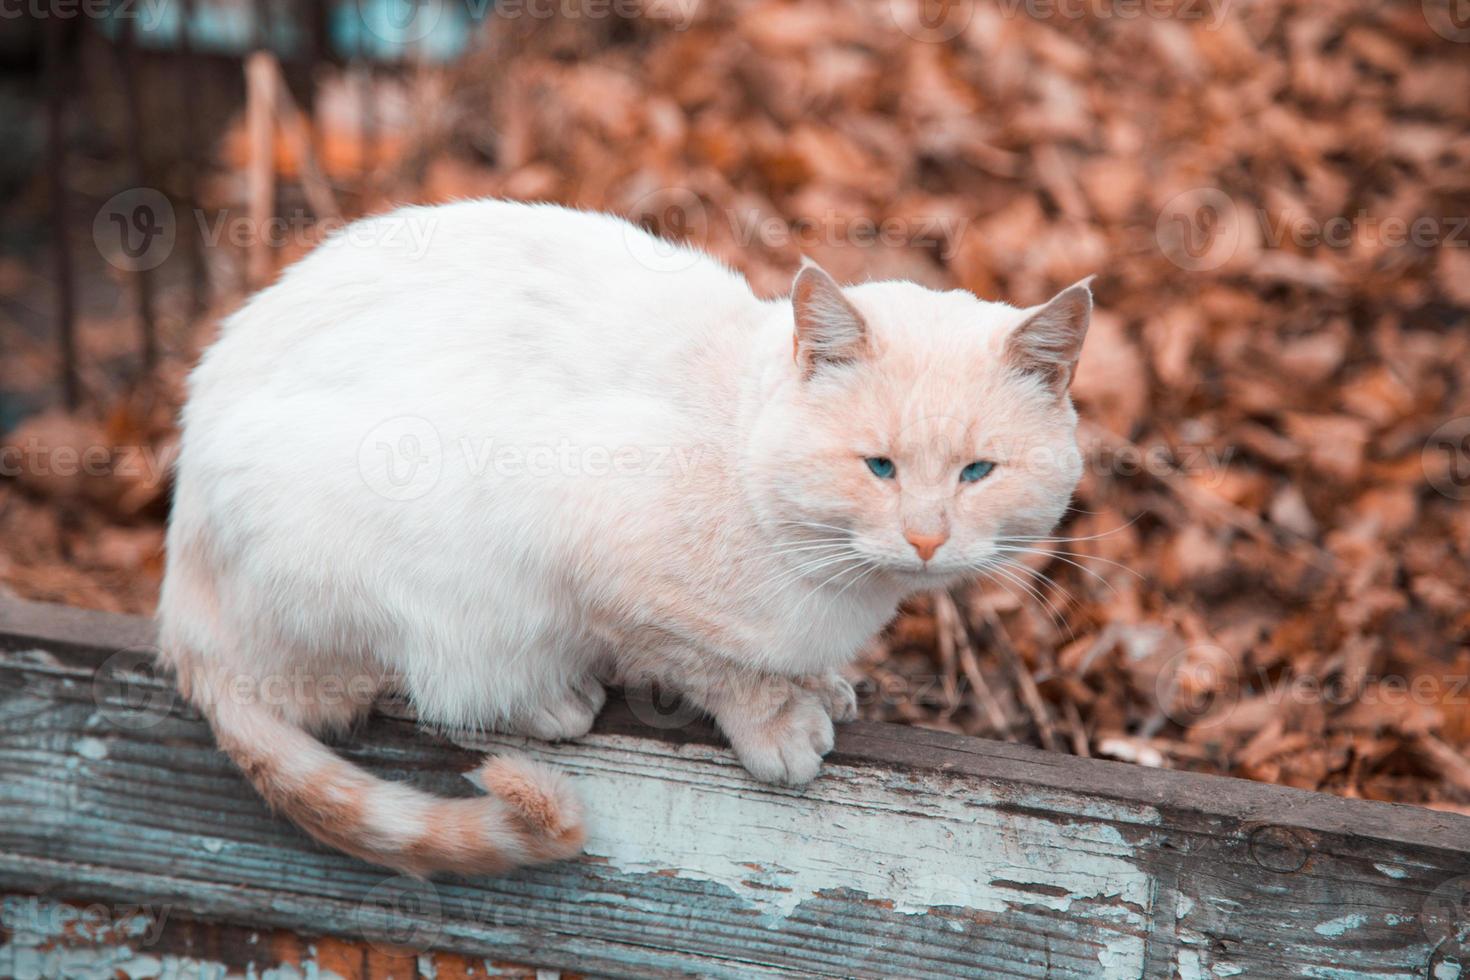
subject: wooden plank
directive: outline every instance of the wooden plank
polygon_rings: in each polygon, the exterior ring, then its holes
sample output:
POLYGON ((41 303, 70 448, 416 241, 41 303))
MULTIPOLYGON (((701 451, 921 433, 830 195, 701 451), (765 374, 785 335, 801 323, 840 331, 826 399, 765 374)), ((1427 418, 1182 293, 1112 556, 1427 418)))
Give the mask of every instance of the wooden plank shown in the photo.
POLYGON ((194 917, 358 939, 612 976, 1152 976, 1299 975, 1349 977, 1419 976, 1462 957, 1462 893, 1470 889, 1470 819, 1416 808, 1348 800, 1229 779, 1153 770, 897 726, 861 723, 845 726, 822 777, 801 792, 751 782, 705 723, 655 714, 650 706, 613 703, 587 740, 555 747, 513 738, 429 735, 391 705, 340 750, 381 774, 454 795, 473 792, 460 776, 484 751, 519 750, 564 768, 585 796, 593 826, 584 858, 499 878, 405 879, 323 849, 269 812, 214 747, 206 727, 160 678, 132 673, 138 640, 148 632, 141 620, 0 603, 0 767, 0 888, 170 907, 194 917))

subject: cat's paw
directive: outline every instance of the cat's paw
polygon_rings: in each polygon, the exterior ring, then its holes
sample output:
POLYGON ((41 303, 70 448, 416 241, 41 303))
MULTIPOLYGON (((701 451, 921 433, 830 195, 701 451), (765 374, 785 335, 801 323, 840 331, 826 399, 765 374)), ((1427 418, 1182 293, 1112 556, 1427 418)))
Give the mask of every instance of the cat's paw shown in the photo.
POLYGON ((833 722, 841 723, 856 720, 858 716, 857 696, 852 684, 834 670, 822 675, 813 675, 802 679, 801 684, 819 699, 833 722))
POLYGON ((595 679, 588 677, 577 681, 556 700, 537 707, 528 713, 522 721, 515 726, 517 734, 524 734, 545 741, 562 741, 580 738, 589 732, 606 700, 605 690, 595 679))
POLYGON ((740 761, 751 774, 762 781, 791 786, 801 786, 816 777, 823 757, 833 748, 834 735, 831 717, 820 699, 802 687, 790 685, 781 701, 770 711, 752 710, 751 706, 737 707, 720 712, 717 718, 740 761))

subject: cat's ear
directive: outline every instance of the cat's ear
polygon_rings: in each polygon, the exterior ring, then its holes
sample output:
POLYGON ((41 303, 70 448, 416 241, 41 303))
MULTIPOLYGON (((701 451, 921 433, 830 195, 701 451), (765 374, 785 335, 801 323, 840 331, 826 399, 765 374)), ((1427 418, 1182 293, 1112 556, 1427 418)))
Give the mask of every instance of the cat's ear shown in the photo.
POLYGON ((1090 276, 1059 293, 1045 304, 1032 310, 1024 321, 1012 331, 1005 344, 1005 356, 1012 365, 1022 372, 1039 376, 1060 395, 1066 392, 1071 382, 1089 324, 1092 307, 1091 282, 1094 277, 1090 276))
POLYGON ((793 283, 792 300, 794 315, 794 357, 804 377, 810 377, 825 365, 849 363, 860 358, 867 348, 868 328, 862 316, 843 294, 837 283, 822 269, 808 260, 799 271, 793 283))

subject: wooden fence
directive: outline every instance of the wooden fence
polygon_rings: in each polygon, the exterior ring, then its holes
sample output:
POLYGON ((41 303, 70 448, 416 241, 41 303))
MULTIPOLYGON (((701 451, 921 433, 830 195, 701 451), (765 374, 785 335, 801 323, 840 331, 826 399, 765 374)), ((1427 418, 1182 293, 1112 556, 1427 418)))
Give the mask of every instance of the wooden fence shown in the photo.
POLYGON ((574 779, 591 813, 591 836, 583 858, 498 878, 449 877, 429 883, 390 874, 323 848, 270 812, 215 747, 207 727, 148 666, 152 624, 137 618, 0 600, 0 890, 113 908, 168 910, 175 917, 473 955, 606 976, 1149 977, 1283 976, 1392 977, 1459 975, 1470 881, 1470 818, 1412 807, 1347 800, 1275 786, 1070 757, 1007 744, 879 723, 844 725, 821 778, 801 791, 752 782, 706 723, 644 703, 614 702, 588 738, 564 745, 428 734, 391 705, 338 749, 374 771, 446 794, 472 792, 460 775, 484 752, 510 747, 558 765, 574 779))

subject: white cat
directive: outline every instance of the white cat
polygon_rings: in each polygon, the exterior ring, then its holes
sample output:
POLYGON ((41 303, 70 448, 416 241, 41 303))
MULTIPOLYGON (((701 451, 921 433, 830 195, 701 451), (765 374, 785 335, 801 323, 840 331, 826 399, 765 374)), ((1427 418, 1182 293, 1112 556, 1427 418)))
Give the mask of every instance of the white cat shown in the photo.
POLYGON ((310 733, 346 729, 385 685, 402 689, 425 721, 573 740, 587 732, 604 700, 602 683, 658 680, 713 716, 748 770, 762 780, 798 785, 812 779, 833 742, 833 723, 855 716, 854 692, 837 673, 889 619, 903 596, 972 576, 996 559, 1007 538, 1048 534, 1064 511, 1081 471, 1068 387, 1092 306, 1085 282, 1028 311, 896 281, 842 288, 812 264, 797 274, 791 299, 760 302, 738 276, 702 254, 675 248, 614 217, 542 205, 481 201, 399 211, 359 223, 297 264, 232 317, 190 378, 160 611, 161 645, 183 688, 209 717, 220 743, 271 803, 322 841, 370 861, 413 873, 491 871, 576 854, 585 838, 578 803, 557 775, 517 758, 490 759, 476 774, 489 795, 452 801, 379 779, 335 756, 310 733))

